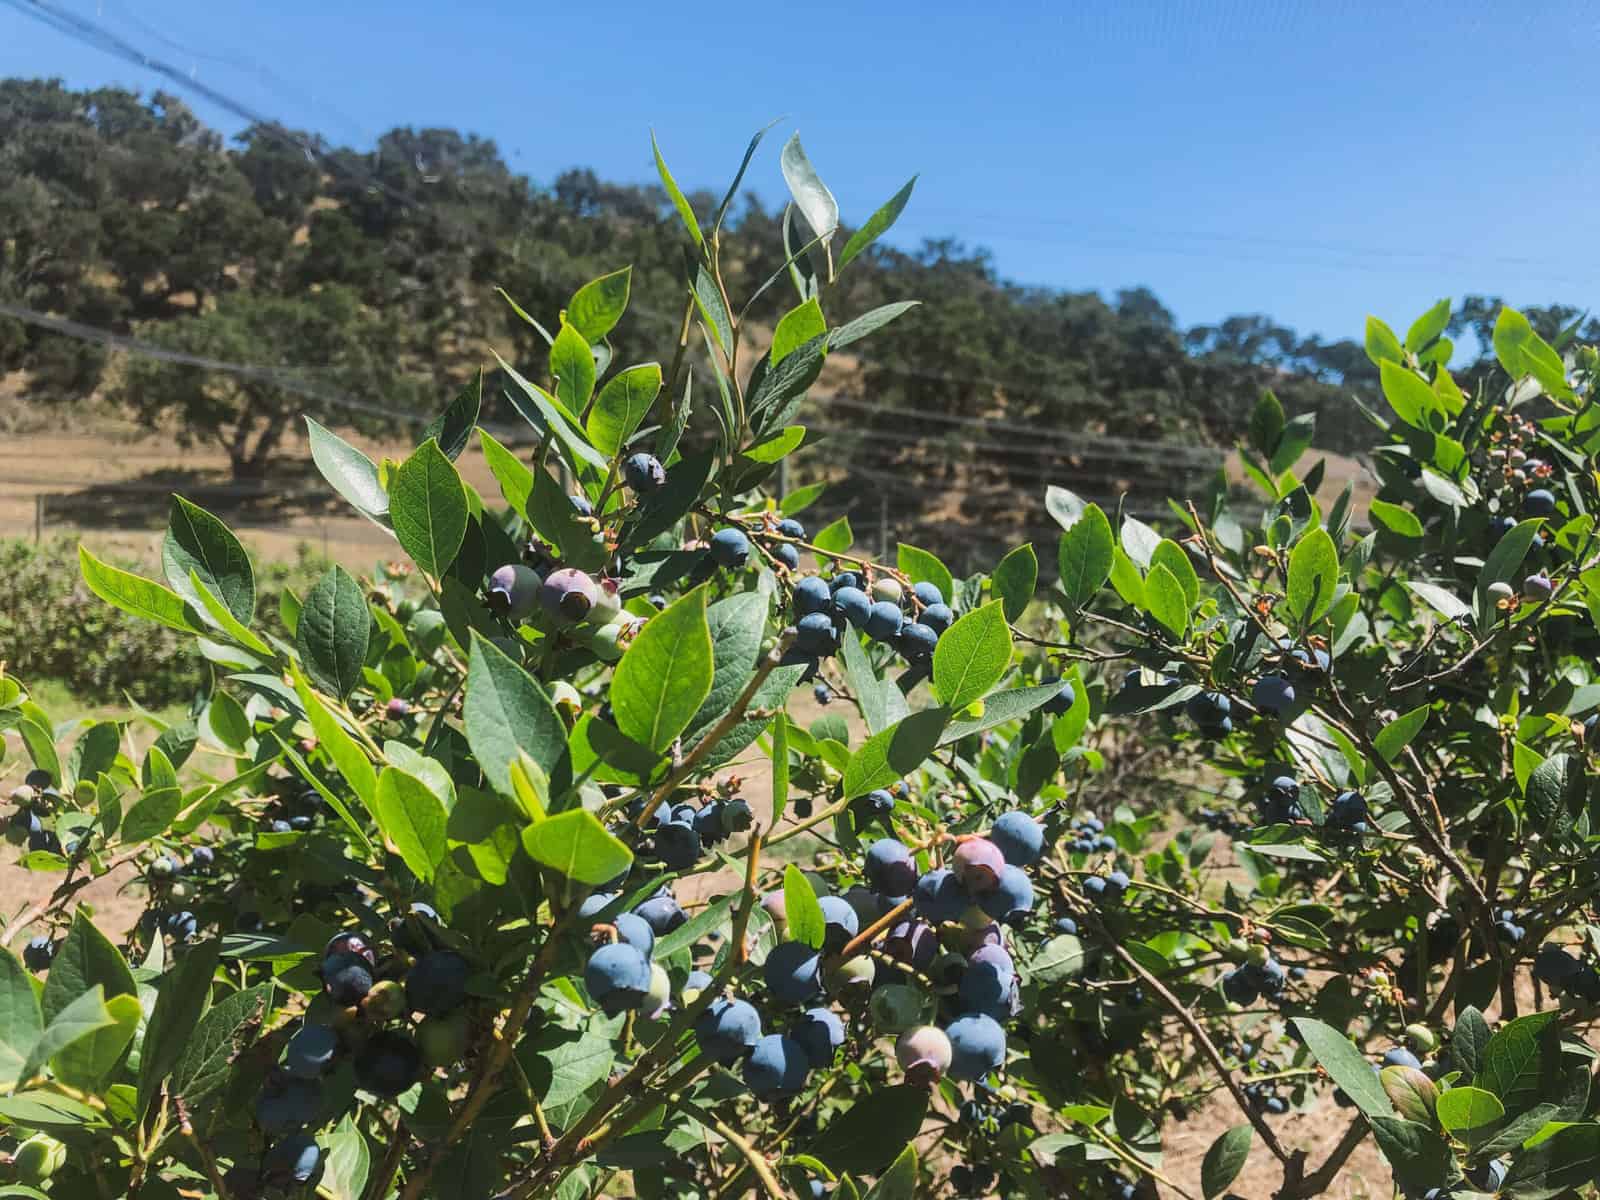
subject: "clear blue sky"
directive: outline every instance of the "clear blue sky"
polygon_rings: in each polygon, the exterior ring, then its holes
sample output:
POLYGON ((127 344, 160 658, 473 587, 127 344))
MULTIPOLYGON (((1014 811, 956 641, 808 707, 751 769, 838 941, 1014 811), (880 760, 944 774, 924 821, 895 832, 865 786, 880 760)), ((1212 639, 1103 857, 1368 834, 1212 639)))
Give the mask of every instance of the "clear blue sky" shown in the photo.
MULTIPOLYGON (((1002 274, 1020 281, 1074 289, 1149 285, 1187 325, 1261 311, 1304 331, 1357 338, 1368 310, 1402 325, 1439 296, 1490 291, 1517 303, 1591 303, 1600 260, 1595 234, 1597 122, 1593 69, 1600 46, 1600 8, 1582 0, 1430 6, 1336 0, 1049 3, 895 2, 732 5, 388 0, 386 4, 285 0, 53 0, 257 110, 340 143, 365 146, 392 125, 445 125, 494 137, 513 168, 542 182, 577 164, 616 180, 653 180, 647 131, 654 126, 680 183, 718 187, 728 178, 750 133, 775 115, 786 118, 749 178, 766 199, 783 195, 775 151, 795 127, 850 221, 860 222, 914 172, 923 177, 893 240, 949 235, 992 249, 1002 274)), ((158 86, 160 78, 0 5, 0 74, 61 76, 72 85, 158 86)), ((240 121, 191 96, 200 114, 230 133, 240 121)))

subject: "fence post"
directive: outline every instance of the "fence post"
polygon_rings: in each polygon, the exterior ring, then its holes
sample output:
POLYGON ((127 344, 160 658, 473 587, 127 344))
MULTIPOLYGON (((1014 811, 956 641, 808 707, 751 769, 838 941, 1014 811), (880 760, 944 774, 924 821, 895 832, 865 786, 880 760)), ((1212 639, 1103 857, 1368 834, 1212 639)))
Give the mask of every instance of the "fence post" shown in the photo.
POLYGON ((880 491, 879 508, 879 559, 886 562, 888 558, 888 546, 889 534, 887 492, 880 491))
POLYGON ((35 499, 35 514, 34 529, 36 545, 41 543, 44 518, 45 494, 36 492, 35 499))

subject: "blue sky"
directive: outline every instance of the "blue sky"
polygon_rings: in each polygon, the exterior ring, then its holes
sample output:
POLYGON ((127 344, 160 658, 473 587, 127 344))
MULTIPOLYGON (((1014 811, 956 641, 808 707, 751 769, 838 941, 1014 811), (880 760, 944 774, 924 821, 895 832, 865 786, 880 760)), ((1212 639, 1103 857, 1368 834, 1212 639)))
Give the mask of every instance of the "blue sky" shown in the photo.
MULTIPOLYGON (((357 3, 245 0, 52 0, 266 115, 362 147, 392 125, 446 125, 494 137, 513 168, 543 182, 575 164, 619 180, 653 180, 648 133, 653 125, 680 183, 721 187, 754 129, 781 115, 780 135, 797 128, 849 221, 861 221, 915 172, 922 181, 892 240, 951 235, 992 250, 1001 273, 1019 281, 1073 289, 1150 286, 1187 325, 1253 311, 1328 337, 1358 336, 1369 310, 1401 326, 1441 295, 1500 293, 1513 303, 1590 302, 1600 256, 1594 237, 1597 121, 1591 68, 1600 47, 1600 8, 1576 0, 1432 6, 1301 0, 978 4, 946 2, 723 6, 624 1, 604 5, 420 0, 357 3)), ((150 90, 160 78, 0 5, 0 75, 58 75, 74 86, 116 83, 150 90)), ((775 202, 782 194, 775 135, 749 177, 758 192, 775 202)), ((191 96, 201 115, 231 133, 239 120, 191 96)))

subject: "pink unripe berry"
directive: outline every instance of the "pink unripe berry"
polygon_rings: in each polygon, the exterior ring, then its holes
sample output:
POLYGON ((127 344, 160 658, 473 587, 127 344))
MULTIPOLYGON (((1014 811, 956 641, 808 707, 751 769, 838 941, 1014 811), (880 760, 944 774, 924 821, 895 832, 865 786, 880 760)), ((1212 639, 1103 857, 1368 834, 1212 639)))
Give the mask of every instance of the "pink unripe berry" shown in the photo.
POLYGON ((953 860, 953 870, 970 893, 981 894, 994 890, 1006 865, 1004 855, 994 843, 980 836, 973 836, 963 839, 957 847, 953 860))
POLYGON ((936 1085, 950 1066, 953 1052, 950 1040, 944 1032, 936 1026, 923 1025, 904 1031, 896 1041, 895 1050, 897 1062, 905 1072, 907 1081, 916 1086, 930 1088, 936 1085))

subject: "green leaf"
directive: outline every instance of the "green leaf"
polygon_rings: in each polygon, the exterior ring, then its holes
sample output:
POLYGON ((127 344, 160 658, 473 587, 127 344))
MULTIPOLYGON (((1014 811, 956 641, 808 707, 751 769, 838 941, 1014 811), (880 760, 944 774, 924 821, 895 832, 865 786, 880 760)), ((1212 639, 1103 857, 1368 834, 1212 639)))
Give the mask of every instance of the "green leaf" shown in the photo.
MULTIPOLYGON (((951 722, 940 736, 938 744, 942 746, 1021 718, 1042 706, 1058 693, 1060 686, 1057 682, 1045 685, 1007 690, 989 695, 984 702, 981 716, 951 722)), ((1078 699, 1083 702, 1085 694, 1081 687, 1078 691, 1078 699)), ((858 693, 861 689, 852 676, 852 686, 858 693)), ((891 687, 897 695, 898 688, 891 687)))
POLYGON ((1201 1166, 1201 1187, 1206 1200, 1211 1200, 1226 1190, 1243 1168, 1252 1145, 1253 1133, 1250 1125, 1242 1124, 1231 1128, 1222 1133, 1207 1150, 1201 1166))
POLYGON ((772 730, 771 762, 772 788, 772 820, 774 827, 781 821, 787 806, 790 781, 788 754, 788 720, 786 714, 780 711, 774 715, 772 730))
POLYGON ((1389 1116, 1369 1116, 1376 1143, 1393 1169, 1396 1180, 1409 1190, 1420 1192, 1441 1182, 1449 1169, 1452 1159, 1449 1149, 1441 1138, 1427 1126, 1389 1116))
POLYGON ((506 390, 505 395, 541 437, 553 433, 575 468, 585 463, 602 474, 608 469, 608 459, 591 445, 585 432, 579 427, 577 414, 568 413, 559 400, 525 378, 491 348, 501 369, 522 396, 506 390))
POLYGON ((425 882, 432 880, 436 868, 445 856, 447 815, 444 803, 421 779, 390 765, 378 776, 374 799, 374 815, 385 838, 391 843, 414 874, 425 882))
POLYGON ((1484 1050, 1482 1068, 1474 1083, 1492 1092, 1503 1101, 1509 1100, 1514 1092, 1523 1087, 1536 1086, 1542 1056, 1540 1035, 1560 1014, 1551 1010, 1515 1018, 1496 1032, 1484 1050))
POLYGON ((523 845, 530 857, 576 883, 593 886, 605 883, 626 871, 634 859, 627 846, 606 830, 593 813, 583 809, 572 809, 528 826, 522 832, 523 845))
POLYGON ((1447 298, 1438 301, 1412 323, 1406 335, 1404 346, 1406 350, 1414 354, 1419 352, 1444 333, 1448 326, 1451 313, 1451 301, 1447 298))
POLYGON ((1494 609, 1487 602, 1487 589, 1492 583, 1510 581, 1518 572, 1543 522, 1543 518, 1531 518, 1520 522, 1501 537, 1490 552, 1479 574, 1476 587, 1479 611, 1488 618, 1494 609))
POLYGON ((1457 1086, 1440 1094, 1435 1109, 1439 1123, 1447 1131, 1477 1130, 1501 1119, 1506 1112, 1499 1098, 1491 1092, 1471 1086, 1457 1086))
POLYGON ((1314 440, 1316 416, 1313 412, 1296 416, 1287 422, 1277 449, 1268 462, 1268 468, 1275 477, 1281 476, 1295 464, 1314 440))
POLYGON ((318 742, 364 806, 371 812, 374 805, 377 773, 366 752, 312 690, 303 675, 296 670, 293 675, 295 687, 318 742))
POLYGON ((827 333, 827 324, 817 299, 813 296, 783 316, 775 329, 769 353, 770 365, 775 366, 791 353, 813 339, 827 333))
POLYGON ((366 658, 372 620, 360 584, 340 566, 335 565, 322 575, 303 601, 295 638, 306 675, 320 689, 341 700, 362 681, 361 671, 366 658))
POLYGON ((812 543, 818 550, 830 553, 842 553, 848 550, 854 542, 854 534, 847 516, 841 516, 817 532, 812 539, 812 543))
POLYGON ((237 621, 247 626, 253 619, 255 608, 255 581, 249 557, 235 535, 215 516, 175 494, 171 499, 169 522, 162 548, 163 568, 169 584, 181 596, 195 604, 202 604, 201 598, 190 578, 191 570, 218 597, 237 621))
POLYGON ((937 641, 933 657, 933 686, 937 696, 951 711, 959 711, 983 696, 1004 676, 1010 665, 1014 642, 999 601, 992 601, 957 619, 937 641))
POLYGON ((788 939, 801 942, 816 949, 823 947, 825 936, 825 919, 812 886, 801 871, 792 863, 785 866, 783 888, 788 939))
POLYGON ((1124 603, 1137 608, 1144 608, 1144 579, 1139 568, 1120 546, 1115 548, 1111 570, 1109 578, 1113 588, 1124 603))
POLYGON ((196 572, 191 571, 189 583, 205 615, 210 618, 223 633, 232 638, 234 642, 264 659, 274 659, 277 653, 265 640, 251 631, 235 617, 196 572))
POLYGON ((830 331, 827 344, 830 350, 841 348, 863 339, 919 305, 921 301, 900 301, 880 306, 830 331))
POLYGON ((1384 361, 1399 364, 1404 363, 1404 354, 1399 340, 1392 330, 1379 318, 1369 315, 1366 320, 1365 337, 1365 347, 1367 355, 1374 365, 1381 368, 1384 361))
POLYGON ((176 787, 146 788, 138 802, 131 807, 122 821, 121 836, 125 843, 134 844, 165 834, 184 807, 182 791, 176 787))
POLYGON ((840 255, 837 268, 841 273, 848 263, 891 228, 909 201, 918 177, 914 175, 894 196, 877 210, 848 240, 840 255))
POLYGON ((662 388, 662 370, 658 363, 652 362, 630 367, 613 376, 602 388, 586 423, 587 432, 594 445, 607 455, 616 456, 649 412, 662 388))
POLYGON ((472 634, 463 710, 465 735, 480 769, 493 788, 502 795, 512 796, 511 765, 523 751, 550 777, 568 751, 566 726, 543 687, 529 673, 481 635, 472 634))
MULTIPOLYGON (((518 847, 519 811, 505 798, 474 787, 462 786, 457 789, 457 800, 447 816, 446 843, 453 850, 461 849, 470 865, 470 872, 496 888, 506 883, 518 847)), ((456 855, 456 863, 462 864, 462 855, 456 855)))
POLYGON ((432 439, 423 443, 394 473, 390 491, 391 517, 397 539, 406 552, 428 575, 441 576, 454 560, 465 536, 468 516, 466 491, 454 466, 432 439))
POLYGON ((779 503, 779 510, 783 516, 792 516, 805 510, 827 490, 826 481, 793 489, 784 496, 779 503))
POLYGON ((1014 623, 1022 617, 1035 592, 1038 576, 1038 562, 1032 543, 1025 543, 1008 552, 997 565, 991 577, 991 590, 1002 602, 1005 619, 1014 623))
POLYGON ((167 1075, 181 1058, 197 1024, 209 1006, 214 972, 220 958, 220 942, 214 938, 188 948, 176 968, 165 974, 160 981, 159 992, 143 1041, 140 1054, 137 1114, 142 1117, 167 1075))
POLYGON ((454 462, 467 447, 481 411, 483 374, 481 370, 463 387, 446 407, 424 430, 422 438, 436 441, 446 456, 454 462))
POLYGON ((29 974, 8 950, 0 948, 0 1086, 9 1091, 18 1083, 21 1069, 44 1027, 39 1001, 34 991, 29 974))
POLYGON ((1263 460, 1270 459, 1282 437, 1285 421, 1285 415, 1281 404, 1271 390, 1265 390, 1252 410, 1248 426, 1249 444, 1263 460))
POLYGON ((572 297, 565 315, 569 323, 592 344, 599 342, 615 327, 625 311, 629 300, 631 280, 631 267, 625 267, 620 270, 600 277, 584 285, 572 297))
POLYGON ((1385 501, 1374 499, 1369 506, 1369 513, 1374 520, 1394 534, 1409 538, 1420 538, 1424 531, 1421 521, 1408 509, 1385 501))
POLYGON ((941 560, 931 553, 902 541, 897 548, 897 566, 913 583, 928 582, 937 587, 947 603, 953 605, 955 597, 955 584, 952 574, 941 560))
POLYGON ((364 514, 375 519, 384 517, 389 511, 389 498, 383 487, 375 464, 363 453, 307 415, 305 420, 312 457, 320 472, 341 496, 364 514))
POLYGON ((837 230, 839 219, 837 203, 810 162, 801 144, 799 134, 795 133, 785 145, 780 156, 781 170, 799 211, 815 236, 825 241, 837 230))
MULTIPOLYGON (((122 1012, 114 1014, 107 1009, 103 986, 96 984, 69 1002, 53 1017, 31 1049, 20 1073, 24 1081, 35 1078, 51 1060, 81 1040, 95 1037, 100 1031, 120 1028, 122 1012)), ((134 997, 132 1021, 118 1053, 124 1048, 131 1037, 138 1018, 138 1002, 134 997)), ((76 1087, 85 1082, 75 1070, 76 1087)), ((85 1058, 80 1065, 90 1065, 85 1058)))
POLYGON ((804 426, 792 425, 767 438, 748 447, 740 453, 739 460, 753 463, 770 464, 778 462, 799 447, 805 439, 807 430, 804 426))
POLYGON ((193 1029, 171 1078, 170 1089, 173 1095, 193 1102, 227 1082, 234 1057, 246 1047, 252 1044, 266 1017, 273 1010, 274 983, 264 982, 248 989, 233 993, 218 1002, 203 1015, 193 1029))
POLYGON ((1188 626, 1189 608, 1182 584, 1164 564, 1155 563, 1143 582, 1144 607, 1156 621, 1180 640, 1184 639, 1188 626))
POLYGON ((1077 977, 1083 973, 1087 959, 1087 953, 1080 938, 1070 934, 1060 934, 1051 938, 1027 965, 1027 980, 1043 984, 1077 977))
POLYGON ((581 414, 593 393, 596 380, 596 362, 589 341, 570 324, 564 322, 549 350, 549 369, 554 382, 554 394, 570 414, 581 414))
POLYGON ((837 1113, 816 1138, 811 1152, 837 1173, 875 1174, 882 1171, 908 1147, 921 1128, 927 1113, 929 1097, 927 1090, 909 1084, 863 1091, 847 1110, 837 1113))
POLYGON ((904 695, 892 680, 881 678, 874 669, 862 648, 859 636, 853 629, 847 629, 841 641, 841 655, 850 687, 859 705, 869 733, 878 733, 910 714, 904 695))
POLYGON ((1179 544, 1169 539, 1163 539, 1151 553, 1151 567, 1159 565, 1165 567, 1181 585, 1186 605, 1191 611, 1199 604, 1200 588, 1198 576, 1189 555, 1179 544))
POLYGON ((685 730, 685 736, 692 740, 697 738, 727 712, 754 674, 765 631, 770 602, 767 596, 756 592, 742 592, 718 601, 707 608, 707 625, 712 640, 713 682, 710 691, 685 730))
POLYGON ((916 712, 868 739, 851 757, 844 773, 845 799, 852 799, 878 788, 887 787, 919 767, 932 752, 949 720, 949 712, 942 707, 916 712))
POLYGON ((1406 581, 1405 586, 1422 599, 1448 620, 1456 620, 1471 614, 1471 608, 1447 589, 1431 584, 1415 581, 1406 581))
POLYGON ((1600 1174, 1600 1125, 1586 1122, 1568 1125, 1558 1129, 1548 1138, 1517 1154, 1499 1194, 1517 1200, 1540 1200, 1572 1194, 1574 1190, 1584 1188, 1600 1174))
POLYGON ((665 162, 652 130, 651 136, 653 155, 659 178, 681 220, 693 239, 697 247, 703 247, 704 239, 692 207, 673 177, 665 162))
POLYGON ((1386 762, 1392 762, 1399 754, 1416 736, 1428 719, 1429 706, 1425 704, 1406 713, 1385 725, 1374 738, 1374 745, 1386 762))
POLYGON ((127 613, 185 633, 203 634, 205 629, 194 610, 176 593, 156 582, 117 568, 98 559, 83 545, 78 548, 81 574, 90 591, 106 602, 127 613))
POLYGON ((1393 1107, 1371 1065, 1349 1039, 1331 1026, 1310 1018, 1298 1017, 1292 1019, 1300 1032, 1307 1048, 1332 1079, 1368 1118, 1393 1117, 1393 1107))
POLYGON ((883 1172, 863 1200, 915 1200, 919 1180, 915 1144, 906 1144, 887 1170, 883 1172))
POLYGON ((1431 414, 1444 415, 1441 402, 1429 384, 1409 368, 1394 362, 1386 361, 1380 364, 1380 376, 1383 393, 1397 416, 1407 424, 1420 429, 1431 429, 1429 418, 1431 414))
POLYGON ((1113 562, 1115 543, 1108 519, 1098 505, 1091 503, 1085 506, 1081 515, 1061 537, 1058 550, 1059 581, 1061 589, 1074 609, 1083 607, 1109 578, 1113 562))
POLYGON ((347 1113, 339 1123, 323 1140, 325 1144, 325 1168, 317 1189, 327 1193, 331 1200, 361 1200, 370 1170, 370 1152, 365 1138, 354 1122, 351 1115, 347 1113))
POLYGON ((1526 788, 1526 804, 1532 830, 1544 836, 1561 836, 1570 830, 1586 799, 1587 785, 1585 764, 1582 757, 1557 752, 1537 765, 1529 775, 1526 788))
POLYGON ((101 774, 110 770, 115 764, 119 749, 119 730, 115 722, 94 722, 79 736, 68 756, 64 781, 69 791, 79 782, 94 783, 101 774))
POLYGON ((499 483, 503 497, 514 512, 526 516, 528 499, 534 488, 534 472, 486 430, 479 429, 479 436, 486 464, 499 483))
POLYGON ((713 677, 712 644, 706 616, 706 589, 700 586, 646 622, 617 665, 610 686, 610 699, 620 733, 658 753, 665 753, 688 724, 711 689, 713 677))
POLYGON ((1322 616, 1333 601, 1339 576, 1339 564, 1337 552, 1331 537, 1325 530, 1318 528, 1310 531, 1297 543, 1290 555, 1287 586, 1287 605, 1292 618, 1303 627, 1309 626, 1322 616))
POLYGON ((558 1108, 579 1099, 594 1085, 607 1077, 615 1060, 616 1049, 610 1038, 589 1031, 576 1037, 553 1023, 546 1023, 538 1034, 521 1042, 517 1049, 517 1057, 527 1075, 531 1086, 546 1108, 558 1108))

